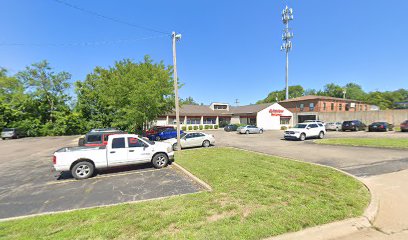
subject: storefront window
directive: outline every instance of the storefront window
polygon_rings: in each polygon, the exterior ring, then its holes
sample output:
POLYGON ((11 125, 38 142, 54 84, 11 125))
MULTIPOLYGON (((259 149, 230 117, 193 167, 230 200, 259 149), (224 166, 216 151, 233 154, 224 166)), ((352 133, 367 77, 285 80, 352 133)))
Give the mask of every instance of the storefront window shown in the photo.
POLYGON ((342 104, 339 104, 339 111, 342 111, 342 104))
POLYGON ((290 117, 280 117, 280 124, 283 125, 289 125, 290 123, 290 117))
POLYGON ((204 118, 204 124, 216 124, 216 118, 204 118))
POLYGON ((171 124, 176 124, 176 119, 173 117, 169 117, 168 119, 168 123, 167 124, 173 125, 171 124))
POLYGON ((200 124, 201 120, 201 118, 187 118, 187 124, 200 124))
POLYGON ((331 103, 331 111, 334 111, 334 103, 331 103))

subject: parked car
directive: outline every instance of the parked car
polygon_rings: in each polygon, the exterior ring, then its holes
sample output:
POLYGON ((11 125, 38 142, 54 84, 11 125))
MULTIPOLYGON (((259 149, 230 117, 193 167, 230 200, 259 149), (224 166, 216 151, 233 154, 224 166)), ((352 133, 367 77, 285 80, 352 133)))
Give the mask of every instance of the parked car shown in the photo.
POLYGON ((174 160, 174 152, 171 145, 167 143, 146 141, 134 134, 118 134, 116 135, 109 135, 107 147, 68 147, 62 148, 56 151, 53 156, 53 166, 56 171, 61 172, 70 171, 73 177, 77 179, 85 179, 91 177, 96 170, 126 165, 146 163, 151 162, 155 168, 162 168, 166 166, 170 160, 174 160))
POLYGON ((326 131, 329 130, 338 131, 342 129, 342 123, 340 122, 329 122, 325 124, 325 127, 326 131))
POLYGON ((78 142, 78 146, 95 147, 106 146, 108 142, 108 138, 110 135, 119 134, 125 134, 126 132, 120 130, 116 130, 106 129, 104 130, 97 130, 99 131, 92 130, 86 134, 84 138, 80 138, 78 142))
MULTIPOLYGON (((200 132, 192 132, 190 133, 185 133, 181 134, 180 139, 181 148, 198 147, 202 146, 203 147, 208 147, 215 144, 215 139, 213 135, 211 134, 207 134, 200 132)), ((176 150, 177 140, 176 138, 172 138, 165 141, 163 142, 169 143, 173 146, 173 150, 176 150)))
POLYGON ((358 131, 365 130, 367 126, 365 124, 358 120, 354 120, 350 121, 344 121, 342 124, 342 131, 348 131, 346 130, 354 131, 358 131))
POLYGON ((386 122, 374 122, 368 126, 368 130, 369 132, 376 131, 392 131, 394 127, 394 125, 386 122))
POLYGON ((400 128, 402 132, 404 132, 408 131, 408 120, 406 120, 400 124, 400 128))
POLYGON ((321 123, 300 123, 289 129, 284 132, 284 138, 287 139, 292 139, 304 141, 307 138, 316 137, 321 139, 324 138, 325 134, 326 134, 326 130, 323 124, 321 123))
POLYGON ((174 127, 172 126, 155 126, 147 130, 143 133, 143 136, 148 137, 151 135, 157 134, 158 133, 167 129, 174 129, 174 127))
POLYGON ((238 133, 243 134, 245 133, 246 134, 258 133, 261 134, 263 133, 263 129, 255 126, 253 125, 245 125, 247 126, 238 127, 237 130, 238 133))
POLYGON ((238 126, 234 124, 229 124, 231 125, 226 125, 224 128, 224 129, 226 132, 237 131, 238 127, 238 126))
MULTIPOLYGON (((148 136, 149 140, 153 141, 157 141, 164 140, 177 137, 177 130, 173 128, 166 129, 155 134, 152 134, 148 136)), ((180 130, 180 134, 182 134, 185 132, 181 131, 180 130)))
POLYGON ((17 128, 3 128, 1 133, 1 137, 3 141, 4 140, 8 138, 11 139, 15 139, 20 138, 25 136, 24 132, 21 130, 17 128))

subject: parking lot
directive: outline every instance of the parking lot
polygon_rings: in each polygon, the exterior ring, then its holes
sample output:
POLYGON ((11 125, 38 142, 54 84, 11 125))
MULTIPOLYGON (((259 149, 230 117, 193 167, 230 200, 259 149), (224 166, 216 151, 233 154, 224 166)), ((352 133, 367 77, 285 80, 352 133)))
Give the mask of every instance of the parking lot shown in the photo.
MULTIPOLYGON (((0 150, 2 154, 0 158, 0 219, 48 212, 59 211, 114 204, 196 192, 202 190, 200 186, 173 166, 158 170, 153 168, 148 164, 114 169, 101 172, 95 177, 85 180, 74 180, 70 174, 64 174, 58 178, 52 171, 51 157, 53 152, 62 146, 76 146, 78 136, 64 137, 27 138, 0 142, 0 150)), ((408 168, 408 157, 407 150, 338 146, 313 144, 313 139, 304 142, 283 140, 283 131, 266 131, 262 134, 241 135, 234 132, 226 132, 221 129, 206 132, 214 135, 216 139, 216 147, 233 147, 331 166, 348 172, 356 176, 364 177, 400 171, 408 168)), ((328 132, 325 137, 330 138, 341 138, 348 137, 355 138, 378 137, 407 138, 408 134, 399 132, 328 132)))
POLYGON ((0 184, 0 219, 47 212, 59 211, 127 202, 196 192, 201 190, 200 186, 182 173, 175 167, 171 166, 159 170, 152 168, 149 164, 116 169, 102 172, 93 178, 79 181, 73 179, 68 173, 59 178, 55 177, 56 173, 51 172, 52 166, 51 156, 54 151, 64 146, 74 146, 77 142, 78 137, 44 137, 42 138, 26 138, 15 140, 0 141, 0 184))
MULTIPOLYGON (((216 140, 216 146, 222 146, 233 147, 275 155, 299 160, 321 164, 337 168, 350 173, 356 176, 363 177, 383 174, 408 169, 408 150, 357 147, 344 146, 318 145, 313 143, 313 139, 309 139, 303 142, 299 141, 288 141, 283 139, 283 131, 266 131, 262 134, 253 134, 247 135, 234 132, 226 132, 222 130, 207 131, 207 133, 215 135, 216 140)), ((399 138, 408 138, 408 134, 401 132, 339 132, 331 131, 326 134, 325 138, 372 138, 376 137, 399 138)))

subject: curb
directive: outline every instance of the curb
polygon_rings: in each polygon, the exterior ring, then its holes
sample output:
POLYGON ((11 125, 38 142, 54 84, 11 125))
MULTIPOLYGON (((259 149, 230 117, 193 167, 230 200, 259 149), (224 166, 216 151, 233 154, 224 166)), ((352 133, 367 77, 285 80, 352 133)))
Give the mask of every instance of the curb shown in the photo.
MULTIPOLYGON (((265 238, 265 240, 288 240, 292 239, 315 240, 320 240, 337 238, 345 236, 358 231, 364 228, 370 228, 378 213, 379 207, 379 197, 376 192, 367 185, 364 180, 342 170, 329 166, 316 163, 307 162, 285 157, 279 156, 275 156, 281 158, 286 159, 297 162, 304 163, 327 168, 335 170, 353 178, 362 183, 367 189, 370 193, 371 198, 370 202, 361 217, 347 219, 322 225, 317 226, 304 229, 297 232, 287 233, 281 235, 265 238)), ((266 153, 249 150, 233 147, 226 147, 229 148, 236 149, 268 156, 274 156, 276 155, 266 154, 266 153)))
POLYGON ((173 162, 172 165, 174 165, 176 167, 189 177, 198 183, 208 191, 212 192, 212 187, 208 184, 194 175, 184 168, 175 162, 173 162))
MULTIPOLYGON (((337 144, 323 143, 319 143, 315 142, 318 140, 314 140, 311 142, 307 142, 307 144, 314 144, 324 146, 324 145, 329 146, 349 147, 360 148, 375 149, 392 150, 408 150, 407 148, 391 147, 373 146, 363 146, 355 145, 337 144)), ((331 139, 333 139, 332 137, 331 139)), ((396 139, 398 139, 397 137, 396 139)))

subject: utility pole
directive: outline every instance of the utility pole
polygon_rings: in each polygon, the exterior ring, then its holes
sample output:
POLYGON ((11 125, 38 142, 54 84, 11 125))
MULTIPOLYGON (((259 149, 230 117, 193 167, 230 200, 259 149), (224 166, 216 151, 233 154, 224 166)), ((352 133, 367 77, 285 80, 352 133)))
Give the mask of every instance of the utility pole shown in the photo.
POLYGON ((176 150, 180 150, 181 149, 180 140, 180 123, 179 118, 180 120, 179 113, 179 106, 178 87, 178 83, 177 66, 176 47, 176 42, 181 39, 181 34, 177 34, 174 32, 172 32, 172 38, 173 58, 173 71, 174 77, 173 75, 174 81, 175 103, 176 118, 177 132, 177 143, 176 150))
POLYGON ((237 99, 235 99, 235 103, 237 107, 239 104, 239 100, 237 99))
POLYGON ((290 99, 289 98, 288 78, 289 72, 289 51, 290 51, 292 47, 292 43, 290 39, 294 36, 292 32, 289 31, 291 30, 289 27, 289 21, 293 20, 293 12, 292 8, 288 8, 288 6, 286 6, 286 7, 282 12, 282 20, 285 26, 285 29, 283 30, 282 39, 284 41, 281 47, 281 51, 285 51, 286 53, 286 82, 285 80, 286 86, 286 100, 290 99))

